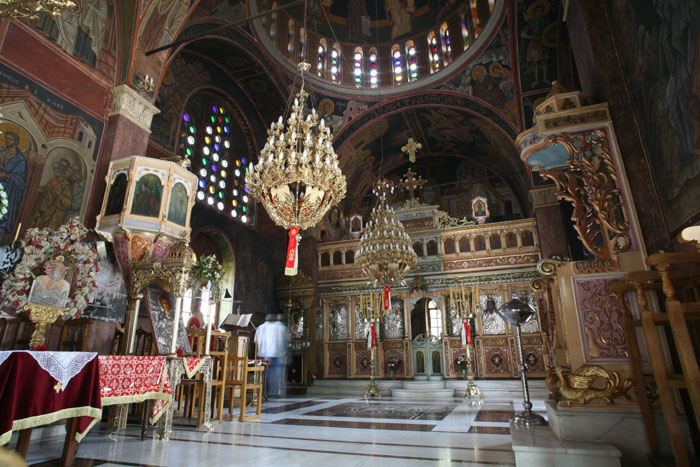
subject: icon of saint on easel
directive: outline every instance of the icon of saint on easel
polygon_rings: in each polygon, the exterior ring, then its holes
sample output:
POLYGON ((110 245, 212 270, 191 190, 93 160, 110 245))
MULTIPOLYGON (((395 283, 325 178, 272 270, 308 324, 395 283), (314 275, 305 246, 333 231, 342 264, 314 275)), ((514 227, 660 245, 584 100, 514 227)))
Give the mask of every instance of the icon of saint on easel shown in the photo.
POLYGON ((57 256, 44 263, 44 268, 45 274, 37 277, 34 281, 31 288, 28 300, 31 303, 59 308, 65 308, 66 303, 70 292, 70 284, 65 278, 69 268, 65 265, 63 256, 57 256))

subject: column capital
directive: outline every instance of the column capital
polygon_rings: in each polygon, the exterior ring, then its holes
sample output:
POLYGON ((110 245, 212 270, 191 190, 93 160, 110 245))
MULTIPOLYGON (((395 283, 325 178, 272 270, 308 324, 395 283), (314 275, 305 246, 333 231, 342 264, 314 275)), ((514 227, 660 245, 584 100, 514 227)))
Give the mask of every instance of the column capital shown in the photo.
POLYGON ((150 134, 150 127, 153 115, 160 113, 160 110, 156 107, 147 99, 126 84, 122 84, 111 89, 113 95, 113 99, 109 114, 110 117, 114 115, 121 115, 146 131, 150 134))

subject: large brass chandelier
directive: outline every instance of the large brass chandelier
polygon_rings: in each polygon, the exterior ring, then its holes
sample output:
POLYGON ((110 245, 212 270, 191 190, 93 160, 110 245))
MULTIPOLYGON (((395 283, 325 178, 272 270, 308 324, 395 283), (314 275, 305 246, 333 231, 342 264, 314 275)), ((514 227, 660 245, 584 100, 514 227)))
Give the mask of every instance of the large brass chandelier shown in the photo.
POLYGON ((331 130, 319 116, 315 109, 307 110, 305 104, 308 94, 304 89, 304 72, 311 68, 308 63, 303 62, 298 65, 302 80, 300 89, 295 98, 285 125, 283 115, 268 129, 268 140, 260 154, 257 165, 250 164, 246 179, 250 195, 261 203, 275 223, 289 230, 289 241, 285 271, 285 275, 295 275, 297 267, 297 245, 300 239, 299 231, 316 225, 332 205, 341 201, 346 192, 346 180, 340 169, 332 144, 331 130))
POLYGON ((396 219, 394 211, 389 203, 388 196, 395 190, 392 182, 383 178, 376 182, 373 188, 373 192, 378 199, 376 204, 371 213, 370 218, 360 239, 360 247, 355 256, 355 260, 375 286, 383 288, 383 311, 390 311, 390 291, 392 286, 401 282, 407 273, 417 260, 417 256, 411 245, 411 240, 400 221, 396 219))
POLYGON ((12 20, 15 19, 37 19, 41 13, 53 16, 57 16, 64 10, 74 10, 77 6, 75 2, 70 0, 2 0, 0 3, 0 18, 12 20))

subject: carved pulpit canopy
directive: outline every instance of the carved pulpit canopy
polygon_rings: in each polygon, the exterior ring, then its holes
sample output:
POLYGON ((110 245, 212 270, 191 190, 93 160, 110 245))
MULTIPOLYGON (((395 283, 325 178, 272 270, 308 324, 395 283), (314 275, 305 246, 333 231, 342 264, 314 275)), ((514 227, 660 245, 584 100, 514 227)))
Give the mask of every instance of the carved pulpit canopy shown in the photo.
POLYGON ((140 261, 133 264, 133 277, 131 291, 133 297, 142 296, 146 287, 153 283, 157 283, 170 292, 178 296, 183 296, 192 285, 199 280, 197 258, 189 243, 184 241, 175 243, 163 259, 146 256, 140 261))

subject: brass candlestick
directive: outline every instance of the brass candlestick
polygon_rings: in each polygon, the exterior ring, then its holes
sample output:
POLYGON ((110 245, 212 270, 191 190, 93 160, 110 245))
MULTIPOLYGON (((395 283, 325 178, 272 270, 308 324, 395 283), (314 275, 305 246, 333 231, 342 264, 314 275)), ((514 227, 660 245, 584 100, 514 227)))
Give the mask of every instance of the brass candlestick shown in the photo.
MULTIPOLYGON (((484 395, 475 383, 472 368, 473 360, 471 351, 474 344, 465 344, 467 360, 467 389, 465 395, 465 399, 468 400, 470 405, 481 405, 484 399, 484 395)), ((472 319, 474 315, 470 313, 467 319, 472 319)))
MULTIPOLYGON (((370 324, 369 333, 374 328, 376 334, 376 324, 380 323, 380 318, 382 314, 381 307, 381 300, 377 299, 375 304, 374 294, 370 293, 369 302, 363 303, 362 295, 360 295, 360 314, 362 318, 369 320, 370 324)), ((376 383, 376 369, 377 347, 372 345, 373 341, 371 334, 368 338, 370 349, 370 381, 363 396, 366 401, 371 396, 376 396, 381 399, 381 393, 376 383)))

